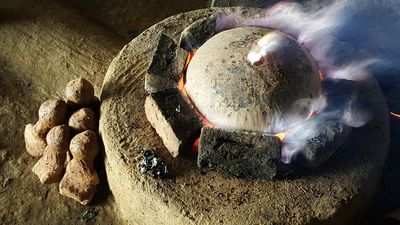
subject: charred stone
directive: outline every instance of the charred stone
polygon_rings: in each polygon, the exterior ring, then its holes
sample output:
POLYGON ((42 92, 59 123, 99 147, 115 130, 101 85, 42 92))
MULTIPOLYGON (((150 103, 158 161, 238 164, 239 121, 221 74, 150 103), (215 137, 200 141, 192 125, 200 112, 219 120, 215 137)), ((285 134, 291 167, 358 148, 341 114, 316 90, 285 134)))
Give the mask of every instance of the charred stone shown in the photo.
POLYGON ((197 163, 200 168, 207 169, 205 168, 213 169, 228 175, 240 178, 259 179, 264 179, 268 180, 278 176, 281 172, 280 151, 280 141, 276 137, 267 135, 260 133, 236 131, 231 131, 213 128, 204 127, 201 133, 200 140, 197 163))
MULTIPOLYGON (((313 168, 317 167, 321 165, 329 159, 345 141, 349 135, 351 131, 351 127, 345 125, 341 123, 336 121, 329 120, 327 121, 323 121, 319 127, 321 129, 313 136, 307 139, 303 148, 299 152, 294 159, 294 163, 303 167, 309 168, 313 168)), ((291 139, 292 137, 297 135, 296 131, 295 133, 289 133, 286 139, 291 139)))
POLYGON ((215 28, 216 26, 216 20, 217 16, 216 15, 212 15, 212 16, 207 17, 196 21, 187 27, 186 29, 182 31, 179 43, 180 47, 190 52, 197 49, 202 45, 210 38, 216 34, 215 28))
POLYGON ((200 130, 203 125, 201 120, 192 105, 183 97, 179 91, 171 90, 152 94, 146 98, 145 106, 145 110, 147 118, 160 137, 161 137, 165 146, 170 152, 173 157, 176 157, 182 149, 190 148, 193 143, 200 133, 200 130))
POLYGON ((145 89, 147 93, 155 93, 161 91, 177 88, 177 83, 181 75, 187 56, 187 52, 176 45, 174 41, 169 37, 163 34, 159 37, 159 41, 156 50, 152 59, 145 78, 145 89))

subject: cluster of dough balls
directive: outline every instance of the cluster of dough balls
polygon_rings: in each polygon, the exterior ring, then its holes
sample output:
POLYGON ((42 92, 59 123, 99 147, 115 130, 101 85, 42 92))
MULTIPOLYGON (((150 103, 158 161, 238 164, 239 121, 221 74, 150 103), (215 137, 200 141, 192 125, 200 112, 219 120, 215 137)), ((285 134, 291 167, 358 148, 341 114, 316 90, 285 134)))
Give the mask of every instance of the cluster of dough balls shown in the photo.
POLYGON ((96 186, 99 182, 98 175, 94 168, 94 159, 99 150, 99 144, 97 132, 97 126, 98 116, 96 113, 100 103, 99 99, 94 96, 94 89, 91 83, 85 79, 79 78, 69 82, 66 88, 66 102, 62 100, 47 100, 40 107, 38 112, 39 118, 36 124, 30 124, 26 125, 24 134, 27 152, 36 157, 41 157, 32 170, 39 178, 41 183, 46 184, 55 183, 59 182, 59 190, 61 194, 74 199, 84 205, 88 204, 91 200, 95 192, 96 186))

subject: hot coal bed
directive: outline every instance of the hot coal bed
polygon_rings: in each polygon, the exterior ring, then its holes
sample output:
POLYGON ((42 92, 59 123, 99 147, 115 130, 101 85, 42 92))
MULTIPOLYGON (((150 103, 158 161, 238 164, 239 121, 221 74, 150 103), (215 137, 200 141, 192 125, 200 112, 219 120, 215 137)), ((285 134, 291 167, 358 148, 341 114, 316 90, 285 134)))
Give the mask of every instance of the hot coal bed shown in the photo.
POLYGON ((330 78, 312 54, 292 36, 278 29, 241 22, 238 18, 253 21, 265 17, 264 10, 251 8, 216 8, 190 12, 171 17, 153 26, 126 45, 112 63, 103 82, 100 130, 105 146, 107 178, 118 207, 131 223, 149 224, 345 224, 357 219, 376 186, 388 146, 388 111, 379 88, 373 79, 358 81, 330 78), (358 105, 366 106, 371 114, 369 122, 363 126, 354 128, 347 122, 358 105))
POLYGON ((191 150, 197 152, 197 165, 202 169, 214 169, 226 175, 248 179, 271 179, 284 176, 291 172, 295 166, 311 168, 321 165, 340 147, 349 135, 352 128, 332 119, 314 109, 311 101, 323 93, 327 95, 327 101, 341 113, 352 110, 352 102, 358 93, 357 85, 350 82, 323 81, 323 74, 312 57, 303 46, 290 36, 277 30, 257 27, 244 27, 229 29, 217 33, 216 28, 217 18, 223 15, 214 15, 195 21, 183 31, 177 44, 165 34, 160 35, 156 50, 145 78, 145 89, 148 95, 145 105, 145 110, 147 118, 173 157, 180 155, 189 155, 191 150), (297 113, 297 126, 273 133, 267 131, 271 123, 289 118, 284 118, 285 113, 292 113, 294 106, 297 113), (308 131, 301 129, 314 129, 306 125, 318 120, 318 132, 304 140, 299 141, 296 136, 308 131), (285 150, 284 145, 302 145, 297 149, 285 150), (296 100, 309 99, 308 104, 296 105, 296 100), (344 98, 340 99, 339 106, 336 98, 339 92, 344 98), (286 143, 287 138, 293 142, 286 143), (305 143, 292 143, 296 141, 305 143))

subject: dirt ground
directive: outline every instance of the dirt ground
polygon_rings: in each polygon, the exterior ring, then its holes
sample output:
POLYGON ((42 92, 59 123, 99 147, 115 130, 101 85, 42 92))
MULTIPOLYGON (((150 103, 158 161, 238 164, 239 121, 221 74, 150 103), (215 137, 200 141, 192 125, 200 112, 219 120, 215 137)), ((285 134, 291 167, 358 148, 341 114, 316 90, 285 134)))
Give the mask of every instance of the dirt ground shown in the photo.
POLYGON ((82 3, 78 1, 57 1, 35 0, 31 1, 19 0, 2 0, 0 4, 0 168, 0 224, 125 224, 118 217, 112 198, 107 189, 104 172, 101 167, 99 173, 103 180, 92 204, 88 206, 82 206, 78 203, 58 194, 58 184, 41 185, 36 175, 32 173, 31 169, 37 160, 26 152, 23 139, 24 124, 37 122, 37 109, 44 100, 52 98, 62 98, 65 86, 68 81, 77 77, 84 77, 94 84, 96 94, 99 94, 104 75, 111 61, 126 42, 146 28, 169 15, 202 7, 206 5, 205 1, 176 1, 167 8, 166 1, 135 1, 115 0, 111 1, 93 0, 82 3))

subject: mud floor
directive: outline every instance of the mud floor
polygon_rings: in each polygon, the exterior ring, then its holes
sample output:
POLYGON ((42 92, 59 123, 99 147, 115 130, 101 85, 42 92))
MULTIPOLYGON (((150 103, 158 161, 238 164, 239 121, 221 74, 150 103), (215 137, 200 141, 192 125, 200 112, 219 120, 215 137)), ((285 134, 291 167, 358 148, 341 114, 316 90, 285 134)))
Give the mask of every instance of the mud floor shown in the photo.
POLYGON ((93 82, 97 96, 99 94, 104 75, 111 61, 126 42, 147 27, 169 15, 206 6, 206 1, 176 1, 167 7, 165 1, 136 1, 114 0, 105 2, 93 0, 82 3, 78 1, 58 2, 42 0, 2 0, 0 4, 0 168, 0 224, 126 224, 118 216, 111 196, 107 188, 104 171, 98 162, 102 183, 91 205, 85 206, 58 194, 58 184, 41 185, 36 175, 32 174, 31 169, 37 160, 26 152, 23 139, 23 132, 25 124, 37 121, 37 110, 41 102, 50 98, 62 98, 65 86, 68 81, 77 77, 83 77, 93 82))

